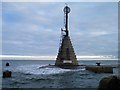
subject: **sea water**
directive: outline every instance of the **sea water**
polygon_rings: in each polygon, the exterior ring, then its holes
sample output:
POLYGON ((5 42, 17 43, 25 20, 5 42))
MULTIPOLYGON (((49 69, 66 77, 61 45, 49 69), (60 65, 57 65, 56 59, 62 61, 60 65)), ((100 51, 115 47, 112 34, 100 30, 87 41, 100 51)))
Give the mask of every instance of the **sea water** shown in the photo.
MULTIPOLYGON (((53 64, 56 62, 53 60, 3 60, 2 63, 2 70, 8 70, 12 71, 12 77, 10 78, 3 78, 2 81, 2 88, 97 88, 99 84, 99 81, 104 77, 110 76, 113 75, 118 75, 118 68, 114 68, 113 73, 96 73, 85 70, 85 68, 77 69, 62 69, 57 67, 49 68, 51 67, 39 68, 45 66, 49 64, 53 64), (6 65, 7 61, 10 65, 11 66, 6 67, 6 65)), ((118 63, 118 61, 116 60, 99 60, 100 63, 104 65, 117 65, 118 63)), ((84 65, 95 65, 98 60, 81 60, 80 59, 79 64, 84 65)))

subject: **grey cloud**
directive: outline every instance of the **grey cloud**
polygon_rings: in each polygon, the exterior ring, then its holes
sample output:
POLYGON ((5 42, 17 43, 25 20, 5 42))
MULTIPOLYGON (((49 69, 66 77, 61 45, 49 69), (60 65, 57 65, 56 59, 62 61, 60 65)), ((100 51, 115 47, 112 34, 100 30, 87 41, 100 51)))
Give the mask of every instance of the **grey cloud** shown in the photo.
MULTIPOLYGON (((7 20, 3 20, 3 32, 2 30, 3 36, 3 53, 6 54, 11 54, 32 55, 50 55, 48 54, 56 55, 59 46, 60 32, 60 28, 63 27, 63 13, 62 8, 63 10, 64 4, 62 3, 15 3, 9 4, 11 3, 5 3, 3 6, 3 14, 7 15, 8 12, 8 15, 11 11, 13 16, 18 14, 18 19, 13 22, 11 20, 11 22, 7 20), (21 20, 19 20, 19 17, 21 17, 21 20), (23 44, 20 43, 22 42, 23 44)), ((70 16, 69 23, 70 34, 73 45, 78 56, 79 55, 85 55, 83 54, 90 55, 113 54, 115 55, 117 51, 117 8, 116 3, 68 3, 71 8, 71 12, 69 16, 70 16)), ((5 19, 8 16, 4 16, 5 19)))

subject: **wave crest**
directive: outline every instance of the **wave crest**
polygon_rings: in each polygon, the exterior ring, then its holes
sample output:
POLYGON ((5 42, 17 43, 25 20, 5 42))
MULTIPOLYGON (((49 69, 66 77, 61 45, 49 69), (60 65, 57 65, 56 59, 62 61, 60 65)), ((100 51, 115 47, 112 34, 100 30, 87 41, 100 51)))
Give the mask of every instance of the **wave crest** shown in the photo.
POLYGON ((24 66, 19 66, 13 71, 17 72, 21 72, 27 74, 54 74, 63 73, 68 71, 72 71, 69 69, 63 69, 56 67, 51 68, 49 67, 45 67, 43 66, 48 66, 46 65, 22 65, 24 66), (45 68, 39 68, 42 67, 43 67, 45 68))

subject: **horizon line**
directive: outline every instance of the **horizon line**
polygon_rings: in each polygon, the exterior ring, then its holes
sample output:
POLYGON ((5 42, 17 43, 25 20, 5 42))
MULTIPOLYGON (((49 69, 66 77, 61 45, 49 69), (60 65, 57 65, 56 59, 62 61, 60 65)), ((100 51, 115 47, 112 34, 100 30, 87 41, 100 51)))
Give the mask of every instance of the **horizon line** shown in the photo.
MULTIPOLYGON (((54 55, 48 55, 50 56, 46 55, 38 56, 39 55, 35 56, 29 56, 15 55, 0 55, 0 58, 3 60, 9 59, 14 60, 56 60, 56 57, 58 56, 54 55)), ((83 55, 85 56, 76 56, 78 60, 117 60, 119 59, 114 56, 110 55, 99 55, 101 56, 97 55, 85 55, 87 56, 83 55)))

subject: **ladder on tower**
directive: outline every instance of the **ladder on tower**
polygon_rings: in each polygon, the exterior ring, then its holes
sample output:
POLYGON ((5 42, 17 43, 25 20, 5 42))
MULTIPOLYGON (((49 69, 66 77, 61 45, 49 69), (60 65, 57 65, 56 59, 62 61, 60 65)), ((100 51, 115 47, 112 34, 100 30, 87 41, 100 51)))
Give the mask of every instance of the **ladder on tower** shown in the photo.
POLYGON ((60 38, 59 49, 61 47, 62 41, 65 35, 64 32, 66 31, 61 28, 61 34, 60 38))

